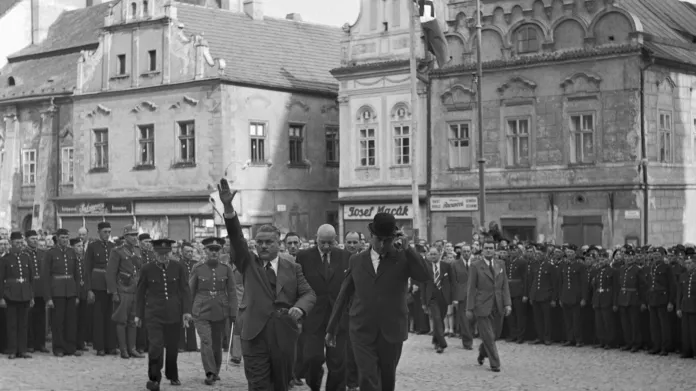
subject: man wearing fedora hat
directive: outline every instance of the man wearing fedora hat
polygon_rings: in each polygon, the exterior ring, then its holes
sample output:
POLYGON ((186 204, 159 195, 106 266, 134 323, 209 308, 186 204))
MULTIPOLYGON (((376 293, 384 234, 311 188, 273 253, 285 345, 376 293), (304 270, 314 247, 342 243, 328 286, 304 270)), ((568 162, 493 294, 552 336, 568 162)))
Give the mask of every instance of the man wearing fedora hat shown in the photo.
POLYGON ((430 279, 429 269, 424 260, 408 243, 407 239, 397 227, 395 217, 388 213, 377 213, 368 227, 371 234, 371 245, 369 250, 351 257, 348 270, 335 304, 326 331, 326 342, 328 346, 336 346, 336 332, 348 304, 352 299, 349 322, 349 332, 355 359, 359 369, 359 387, 361 391, 391 391, 395 390, 396 370, 401 355, 403 343, 408 337, 407 287, 409 278, 423 283, 430 279))

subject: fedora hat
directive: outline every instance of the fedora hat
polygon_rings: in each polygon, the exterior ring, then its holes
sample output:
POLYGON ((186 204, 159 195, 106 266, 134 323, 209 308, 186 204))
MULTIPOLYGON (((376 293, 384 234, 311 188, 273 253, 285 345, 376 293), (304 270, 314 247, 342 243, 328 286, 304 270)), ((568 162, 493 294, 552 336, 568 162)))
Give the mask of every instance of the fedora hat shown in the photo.
POLYGON ((380 237, 386 237, 393 236, 398 230, 395 217, 389 213, 380 212, 375 215, 372 223, 368 224, 368 228, 373 235, 380 237))

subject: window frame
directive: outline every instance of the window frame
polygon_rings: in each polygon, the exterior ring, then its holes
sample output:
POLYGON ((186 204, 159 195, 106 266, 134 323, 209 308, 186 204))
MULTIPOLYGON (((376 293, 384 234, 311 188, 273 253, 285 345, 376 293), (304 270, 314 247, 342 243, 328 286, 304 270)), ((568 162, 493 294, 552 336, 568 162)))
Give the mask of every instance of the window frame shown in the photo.
POLYGON ((306 166, 306 153, 305 149, 306 132, 305 134, 306 126, 304 123, 290 122, 287 127, 288 145, 288 165, 293 166, 306 166), (299 135, 293 134, 293 130, 298 130, 299 135))
POLYGON ((595 111, 575 111, 568 113, 569 139, 569 151, 568 160, 570 165, 584 165, 597 163, 597 116, 595 111), (580 147, 582 151, 582 159, 578 160, 576 151, 577 149, 577 143, 576 141, 577 135, 583 135, 590 134, 592 139, 592 145, 593 151, 591 159, 585 161, 585 157, 584 142, 580 147), (587 131, 584 127, 584 118, 590 116, 592 119, 592 127, 591 131, 587 131), (580 117, 581 130, 574 129, 573 117, 580 117))
POLYGON ((531 129, 533 125, 532 117, 528 115, 521 116, 513 116, 505 117, 503 125, 504 125, 506 153, 506 168, 530 168, 532 165, 532 141, 533 143, 532 135, 533 131, 531 129), (516 121, 518 130, 520 121, 526 121, 528 125, 527 130, 526 137, 528 141, 527 162, 526 164, 521 164, 514 161, 512 139, 516 138, 520 139, 520 133, 515 134, 511 134, 509 124, 510 121, 516 121))
POLYGON ((657 136, 658 140, 657 147, 658 147, 657 154, 657 160, 661 163, 674 163, 674 119, 672 110, 658 109, 657 121, 656 125, 657 129, 657 136), (663 116, 669 116, 669 128, 662 128, 663 121, 662 120, 663 116), (665 142, 665 136, 669 136, 668 144, 668 152, 669 156, 663 155, 663 147, 667 146, 665 142))
POLYGON ((692 163, 696 164, 696 114, 692 114, 692 121, 691 126, 692 124, 691 133, 691 146, 692 152, 691 156, 692 160, 692 163))
MULTIPOLYGON (((448 165, 449 169, 458 170, 470 170, 472 166, 473 147, 472 120, 466 120, 464 121, 451 121, 446 123, 447 127, 446 130, 447 134, 448 156, 448 165), (452 153, 455 148, 459 150, 465 148, 469 150, 465 165, 454 165, 452 153), (466 125, 468 128, 466 138, 461 137, 462 125, 466 125), (459 146, 453 146, 453 142, 460 142, 465 141, 469 144, 465 147, 459 146), (458 134, 459 137, 453 137, 453 131, 452 126, 457 126, 458 134)), ((460 163, 462 159, 461 152, 459 152, 459 159, 460 163)))
POLYGON ((412 145, 412 134, 411 123, 403 121, 392 122, 391 132, 392 142, 393 140, 392 148, 392 164, 396 167, 408 167, 411 165, 412 145), (408 146, 404 147, 404 141, 407 141, 408 146), (407 148, 408 153, 404 153, 405 148, 407 148), (406 134, 404 134, 404 129, 407 129, 406 134), (404 163, 404 159, 408 161, 408 163, 404 163))
POLYGON ((358 126, 358 163, 358 167, 363 168, 375 168, 378 166, 377 155, 376 151, 378 147, 377 142, 377 126, 374 124, 362 124, 358 126), (363 153, 362 143, 364 142, 368 143, 365 150, 366 154, 365 158, 362 157, 363 153), (366 131, 366 137, 362 136, 362 131, 366 131), (369 156, 370 148, 372 151, 372 157, 369 156), (364 159, 366 160, 366 165, 361 161, 364 159), (372 159, 372 164, 369 164, 369 159, 372 159), (372 143, 372 147, 368 146, 371 141, 372 143), (372 130, 372 135, 367 134, 372 130))
POLYGON ((536 26, 528 24, 524 24, 516 29, 514 33, 515 39, 515 46, 517 53, 523 54, 528 53, 536 53, 540 51, 542 46, 542 39, 543 35, 536 26), (534 40, 529 40, 529 32, 530 30, 534 32, 535 36, 534 40), (530 48, 529 46, 531 42, 536 42, 536 48, 530 48), (525 37, 522 36, 523 32, 527 32, 525 37))
POLYGON ((124 52, 124 54, 119 54, 116 56, 117 60, 117 69, 116 76, 124 76, 128 74, 127 71, 127 56, 124 52))
POLYGON ((61 179, 60 177, 61 184, 67 185, 70 184, 74 184, 74 147, 72 146, 61 147, 61 179), (69 152, 69 159, 66 163, 66 152, 69 152), (66 168, 66 164, 69 166, 66 168))
POLYGON ((155 150, 155 123, 149 123, 147 124, 142 124, 136 125, 136 168, 151 168, 155 167, 155 161, 156 157, 155 150), (143 147, 149 147, 148 153, 152 155, 148 157, 151 159, 144 162, 143 157, 143 147), (150 131, 149 137, 145 138, 143 136, 143 131, 150 131))
POLYGON ((109 168, 109 128, 93 128, 91 132, 92 138, 91 152, 92 162, 90 172, 108 172, 109 168), (97 151, 101 149, 101 162, 97 162, 97 151), (97 136, 104 133, 106 141, 105 141, 97 136))
POLYGON ((148 63, 147 72, 156 72, 158 71, 157 62, 157 50, 148 50, 148 63))
POLYGON ((248 130, 249 137, 250 143, 249 142, 250 151, 249 159, 251 165, 266 165, 268 158, 266 157, 267 153, 268 135, 268 121, 261 121, 253 120, 249 121, 248 130), (257 143, 257 151, 259 150, 262 152, 262 156, 258 159, 255 160, 253 152, 254 144, 255 140, 257 143), (260 126, 263 131, 263 135, 258 135, 252 134, 252 126, 257 128, 257 130, 260 126), (262 144, 260 150, 258 145, 259 140, 262 144))
POLYGON ((338 166, 340 161, 340 126, 336 125, 325 125, 324 129, 325 139, 325 147, 326 149, 325 154, 326 164, 330 166, 338 166), (331 158, 331 153, 332 149, 335 157, 331 158))
POLYGON ((22 159, 21 163, 22 171, 22 186, 35 186, 36 184, 37 169, 38 157, 38 153, 37 149, 33 148, 22 149, 22 159), (31 160, 26 159, 28 154, 33 155, 31 160))
POLYGON ((176 121, 175 130, 176 139, 175 141, 177 150, 175 166, 195 166, 197 162, 197 154, 196 127, 195 120, 183 120, 181 121, 176 121), (191 126, 192 134, 182 134, 183 129, 189 129, 189 125, 191 126), (183 155, 183 150, 186 149, 189 156, 186 159, 183 155))

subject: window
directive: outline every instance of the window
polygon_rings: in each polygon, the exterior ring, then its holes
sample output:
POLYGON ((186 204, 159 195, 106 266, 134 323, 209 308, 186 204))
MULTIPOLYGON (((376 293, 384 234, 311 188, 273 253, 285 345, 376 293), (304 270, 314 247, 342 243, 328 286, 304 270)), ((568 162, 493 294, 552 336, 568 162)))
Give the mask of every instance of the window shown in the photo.
POLYGON ((570 163, 589 163, 593 162, 595 158, 594 153, 594 114, 575 114, 570 116, 570 142, 571 146, 570 151, 570 163))
POLYGON ((603 225, 601 216, 564 216, 562 225, 563 235, 563 242, 577 245, 578 246, 589 244, 601 245, 603 242, 603 225))
POLYGON ((326 128, 326 162, 329 163, 338 164, 339 162, 340 151, 339 138, 339 131, 338 127, 330 126, 326 128))
POLYGON ((449 168, 470 168, 471 160, 471 154, 470 123, 465 123, 449 124, 449 148, 448 152, 449 156, 449 168))
POLYGON ((672 162, 673 157, 672 156, 672 116, 670 112, 661 111, 659 114, 659 129, 658 133, 659 141, 659 162, 672 162))
POLYGON ((126 56, 125 54, 121 54, 117 56, 118 66, 118 75, 125 75, 126 73, 126 56))
POLYGON ((530 144, 529 135, 529 119, 507 119, 507 135, 508 165, 511 166, 530 166, 530 152, 529 148, 530 144))
POLYGON ((36 181, 36 174, 37 152, 35 149, 28 149, 22 151, 22 170, 23 184, 28 185, 34 185, 36 181))
POLYGON ((359 131, 359 140, 360 166, 365 167, 374 167, 376 164, 376 147, 375 128, 361 128, 359 131))
POLYGON ((693 163, 696 163, 696 118, 693 119, 692 138, 692 155, 693 163))
POLYGON ((61 151, 61 183, 66 184, 73 183, 74 177, 74 147, 63 147, 61 151))
POLYGON ((147 17, 148 15, 149 17, 149 3, 147 0, 143 0, 143 16, 147 17))
POLYGON ((410 130, 409 126, 403 125, 394 126, 394 165, 406 165, 410 164, 410 130))
POLYGON ((538 30, 534 27, 528 26, 524 26, 517 30, 516 36, 517 42, 517 49, 518 53, 538 52, 539 48, 538 30))
POLYGON ((108 154, 108 129, 93 129, 94 137, 94 157, 93 168, 108 170, 109 161, 108 154))
POLYGON ((303 132, 304 126, 300 125, 289 125, 289 150, 290 164, 304 164, 303 145, 304 140, 303 137, 303 132))
POLYGON ((179 162, 186 163, 195 163, 195 123, 192 121, 188 122, 178 122, 179 130, 178 138, 179 142, 179 162))
POLYGON ((148 69, 151 73, 152 72, 157 70, 157 54, 156 50, 151 50, 149 51, 148 52, 148 69))
POLYGON ((7 78, 8 82, 8 86, 10 87, 15 86, 16 82, 15 83, 15 78, 11 76, 7 78))
POLYGON ((266 130, 265 132, 266 125, 263 123, 251 123, 250 126, 251 159, 252 163, 265 163, 265 148, 266 130))
POLYGON ((131 18, 136 18, 137 14, 137 6, 136 2, 132 2, 131 5, 131 18))
POLYGON ((154 125, 142 125, 138 126, 139 150, 138 165, 143 166, 154 166, 154 125))

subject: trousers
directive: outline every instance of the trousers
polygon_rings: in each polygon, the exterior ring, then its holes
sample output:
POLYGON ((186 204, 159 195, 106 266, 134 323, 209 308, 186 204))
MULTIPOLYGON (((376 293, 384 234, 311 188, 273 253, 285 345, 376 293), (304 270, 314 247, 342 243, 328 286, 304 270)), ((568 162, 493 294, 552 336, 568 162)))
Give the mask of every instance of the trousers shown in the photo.
POLYGON ((106 291, 94 290, 95 300, 93 307, 94 324, 93 325, 93 341, 94 349, 98 351, 109 351, 116 348, 116 333, 115 324, 111 319, 113 312, 111 297, 106 291))
POLYGON ((521 296, 511 298, 512 308, 512 314, 506 318, 509 326, 509 337, 513 340, 524 340, 525 338, 527 322, 527 303, 523 302, 521 296))
POLYGON ((503 318, 494 301, 492 310, 488 316, 482 317, 477 317, 477 322, 479 334, 482 341, 479 347, 479 355, 489 359, 490 367, 493 368, 500 368, 500 360, 495 340, 501 335, 503 323, 503 318))
POLYGON ((615 327, 614 314, 612 308, 595 308, 595 316, 596 334, 600 344, 607 345, 613 345, 615 342, 615 327))
POLYGON ((45 348, 46 342, 46 336, 47 332, 46 327, 46 312, 45 301, 43 297, 34 297, 34 307, 30 309, 29 313, 28 334, 28 346, 38 351, 45 348))
POLYGON ((396 369, 400 360, 403 347, 403 342, 394 343, 387 341, 380 332, 375 341, 370 343, 365 343, 355 338, 352 338, 354 355, 358 366, 359 384, 360 391, 395 391, 396 375, 396 369))
POLYGON ((179 333, 179 339, 178 348, 185 351, 192 352, 197 351, 198 349, 196 335, 196 329, 192 323, 187 329, 182 327, 179 333))
POLYGON ((326 391, 340 391, 345 390, 346 384, 346 351, 347 333, 344 331, 337 334, 335 347, 327 347, 325 344, 325 333, 321 332, 310 334, 305 334, 303 358, 304 357, 306 369, 306 378, 307 384, 312 391, 319 391, 323 380, 324 371, 323 367, 325 363, 328 371, 326 386, 326 391))
POLYGON ((579 303, 574 304, 563 304, 563 315, 566 332, 566 338, 568 342, 574 342, 578 343, 582 342, 582 308, 579 303))
POLYGON ((77 307, 77 332, 76 343, 77 349, 81 349, 85 348, 85 344, 90 340, 90 332, 91 327, 89 327, 91 323, 89 316, 89 311, 91 306, 88 304, 86 299, 81 300, 77 307))
POLYGON ((547 302, 532 302, 535 327, 537 332, 537 339, 547 342, 551 342, 552 319, 550 302, 546 301, 547 302))
POLYGON ((462 300, 457 305, 456 318, 459 325, 459 330, 461 337, 463 347, 468 348, 472 348, 473 342, 473 332, 475 325, 475 320, 473 319, 471 320, 466 317, 466 300, 462 300))
POLYGON ((149 347, 148 352, 148 372, 149 380, 153 381, 160 382, 162 377, 161 373, 163 366, 165 370, 165 377, 170 380, 179 380, 178 375, 178 366, 177 362, 178 356, 178 347, 179 329, 183 327, 181 323, 164 324, 153 322, 147 322, 147 327, 148 343, 149 347))
POLYGON ((359 384, 358 369, 355 358, 351 341, 349 335, 347 335, 346 346, 346 377, 347 387, 352 388, 357 388, 359 384))
POLYGON ((51 324, 53 343, 53 350, 54 354, 61 353, 68 355, 74 354, 76 350, 77 326, 77 308, 76 297, 53 297, 54 307, 51 314, 52 317, 51 324))
POLYGON ((642 333, 640 321, 641 317, 640 306, 624 306, 619 307, 621 323, 625 345, 634 348, 639 349, 642 345, 642 333))
POLYGON ((7 322, 7 353, 11 355, 19 355, 27 352, 27 328, 29 308, 29 302, 19 302, 7 300, 7 310, 6 314, 7 322))
POLYGON ((653 345, 653 350, 660 350, 669 352, 673 348, 669 313, 667 310, 667 306, 649 306, 650 332, 653 345))
POLYGON ((196 329, 200 338, 200 351, 203 367, 206 375, 211 374, 219 375, 222 361, 222 343, 226 321, 227 320, 211 321, 199 319, 195 319, 196 329))

